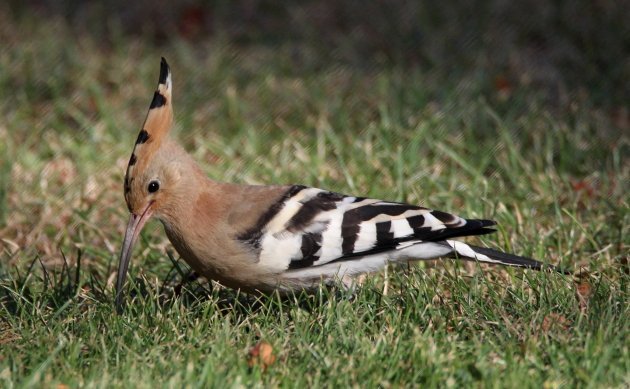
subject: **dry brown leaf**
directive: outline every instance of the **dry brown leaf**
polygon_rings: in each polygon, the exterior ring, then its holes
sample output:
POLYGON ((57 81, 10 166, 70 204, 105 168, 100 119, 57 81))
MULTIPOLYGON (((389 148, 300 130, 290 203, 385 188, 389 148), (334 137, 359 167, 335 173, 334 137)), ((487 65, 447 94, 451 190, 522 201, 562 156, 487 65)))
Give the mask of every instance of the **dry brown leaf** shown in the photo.
POLYGON ((594 198, 596 194, 596 190, 593 185, 593 183, 586 180, 582 180, 578 181, 571 181, 571 185, 574 192, 580 193, 584 193, 589 199, 593 199, 594 198))
POLYGON ((512 87, 511 83, 505 75, 500 74, 496 76, 494 82, 496 91, 509 91, 513 88, 512 87))
POLYGON ((263 371, 264 371, 271 365, 276 362, 276 357, 273 351, 273 347, 267 342, 263 340, 258 342, 255 346, 250 349, 248 357, 248 364, 250 368, 256 366, 260 366, 263 371))
POLYGON ((508 78, 504 75, 497 75, 494 80, 494 87, 497 93, 498 99, 505 100, 509 98, 513 90, 512 84, 508 78))

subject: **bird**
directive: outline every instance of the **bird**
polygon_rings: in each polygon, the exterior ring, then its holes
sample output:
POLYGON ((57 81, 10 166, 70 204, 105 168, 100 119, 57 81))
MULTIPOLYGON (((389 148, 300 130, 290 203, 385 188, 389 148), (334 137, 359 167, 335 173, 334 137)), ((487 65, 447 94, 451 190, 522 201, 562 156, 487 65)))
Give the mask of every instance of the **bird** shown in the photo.
POLYGON ((557 268, 533 259, 461 242, 453 238, 488 234, 495 231, 496 221, 484 219, 467 219, 450 213, 410 204, 349 195, 303 185, 249 185, 220 182, 208 178, 192 157, 168 134, 173 125, 172 74, 167 62, 162 56, 158 83, 144 123, 136 139, 124 179, 124 197, 130 214, 121 250, 117 275, 115 305, 121 307, 122 293, 134 244, 146 222, 153 216, 161 222, 168 238, 175 249, 197 274, 228 287, 252 293, 286 293, 299 290, 312 290, 323 284, 328 284, 381 270, 389 264, 440 258, 452 258, 540 270, 557 268))

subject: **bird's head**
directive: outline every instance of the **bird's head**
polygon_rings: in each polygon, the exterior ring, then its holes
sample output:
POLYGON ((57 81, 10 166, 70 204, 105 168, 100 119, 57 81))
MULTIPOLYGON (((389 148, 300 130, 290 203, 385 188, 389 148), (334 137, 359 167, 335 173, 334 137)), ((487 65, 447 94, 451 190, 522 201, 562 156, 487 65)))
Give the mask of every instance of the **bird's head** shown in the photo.
POLYGON ((155 215, 159 218, 166 218, 172 213, 179 194, 183 192, 182 174, 186 160, 186 155, 181 149, 167 138, 173 122, 172 95, 172 84, 171 73, 166 60, 162 57, 158 86, 153 96, 148 113, 143 126, 137 138, 128 164, 124 182, 124 196, 130 215, 119 260, 116 291, 116 306, 120 308, 122 298, 121 294, 126 275, 133 246, 141 230, 150 217, 155 215))

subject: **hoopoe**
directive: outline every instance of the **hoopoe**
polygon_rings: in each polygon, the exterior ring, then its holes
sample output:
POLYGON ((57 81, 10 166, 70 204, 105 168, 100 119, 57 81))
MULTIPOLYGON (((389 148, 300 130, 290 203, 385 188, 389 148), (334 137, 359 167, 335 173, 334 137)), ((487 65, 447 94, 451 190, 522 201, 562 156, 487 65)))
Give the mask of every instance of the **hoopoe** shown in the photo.
POLYGON ((120 306, 122 289, 125 279, 133 246, 143 226, 153 216, 160 220, 170 241, 182 258, 200 275, 229 287, 251 292, 287 291, 317 287, 321 283, 377 271, 385 267, 388 263, 448 257, 541 270, 545 265, 535 260, 456 241, 451 238, 492 233, 496 224, 493 220, 467 219, 448 213, 408 204, 346 195, 301 185, 273 186, 239 185, 214 181, 206 177, 198 165, 168 134, 173 122, 171 73, 167 62, 162 58, 158 86, 155 92, 143 127, 138 136, 128 165, 124 182, 124 195, 130 214, 121 252, 117 278, 116 305, 120 306))

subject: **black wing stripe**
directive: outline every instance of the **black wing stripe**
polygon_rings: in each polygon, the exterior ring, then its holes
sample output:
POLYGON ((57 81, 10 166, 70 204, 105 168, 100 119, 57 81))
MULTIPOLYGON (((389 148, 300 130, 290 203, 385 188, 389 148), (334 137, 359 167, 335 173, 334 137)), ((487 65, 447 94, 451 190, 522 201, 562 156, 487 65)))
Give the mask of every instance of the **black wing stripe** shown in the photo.
POLYGON ((432 210, 431 213, 432 215, 447 226, 452 225, 457 225, 461 219, 458 217, 448 213, 436 210, 432 210))
POLYGON ((381 246, 393 244, 394 240, 394 235, 391 231, 391 221, 382 222, 376 223, 377 242, 377 246, 381 246))
POLYGON ((263 233, 265 227, 283 208, 288 200, 296 195, 308 187, 301 185, 293 185, 259 218, 255 225, 237 237, 240 240, 248 243, 253 247, 257 249, 260 248, 260 239, 263 233))
POLYGON ((310 233, 304 235, 301 248, 301 252, 303 257, 311 257, 316 255, 321 248, 322 238, 322 233, 310 233))
POLYGON ((319 213, 335 209, 338 205, 336 203, 342 200, 346 196, 331 192, 321 192, 316 196, 305 202, 296 214, 291 218, 287 224, 287 230, 291 232, 296 232, 300 231, 310 224, 312 221, 319 213))
POLYGON ((322 238, 322 233, 310 233, 303 235, 302 240, 301 250, 302 258, 297 260, 292 260, 289 264, 289 270, 294 269, 304 268, 313 265, 313 263, 319 259, 319 257, 317 254, 321 248, 322 238))
POLYGON ((424 216, 420 215, 416 215, 414 216, 408 217, 407 220, 411 228, 415 229, 423 227, 425 220, 424 216))
POLYGON ((341 229, 341 234, 343 238, 342 245, 342 254, 345 255, 350 254, 354 252, 354 247, 360 231, 360 224, 362 220, 359 214, 353 210, 352 210, 344 213, 341 229))
MULTIPOLYGON (((369 221, 379 216, 385 215, 394 217, 399 216, 410 210, 414 211, 423 209, 423 208, 404 204, 392 203, 373 203, 348 210, 344 214, 342 225, 342 234, 343 238, 342 247, 342 255, 348 255, 354 253, 356 241, 360 232, 362 222, 369 221)), ((393 233, 390 231, 391 227, 391 221, 385 222, 377 222, 377 246, 379 241, 379 236, 383 239, 393 239, 393 233), (384 229, 387 224, 387 230, 384 229)), ((421 215, 419 220, 424 220, 421 215)))
POLYGON ((409 206, 390 204, 380 205, 374 204, 370 204, 365 206, 352 209, 345 213, 357 213, 362 221, 367 221, 372 219, 380 215, 398 216, 409 210, 419 210, 422 208, 418 207, 409 206))

